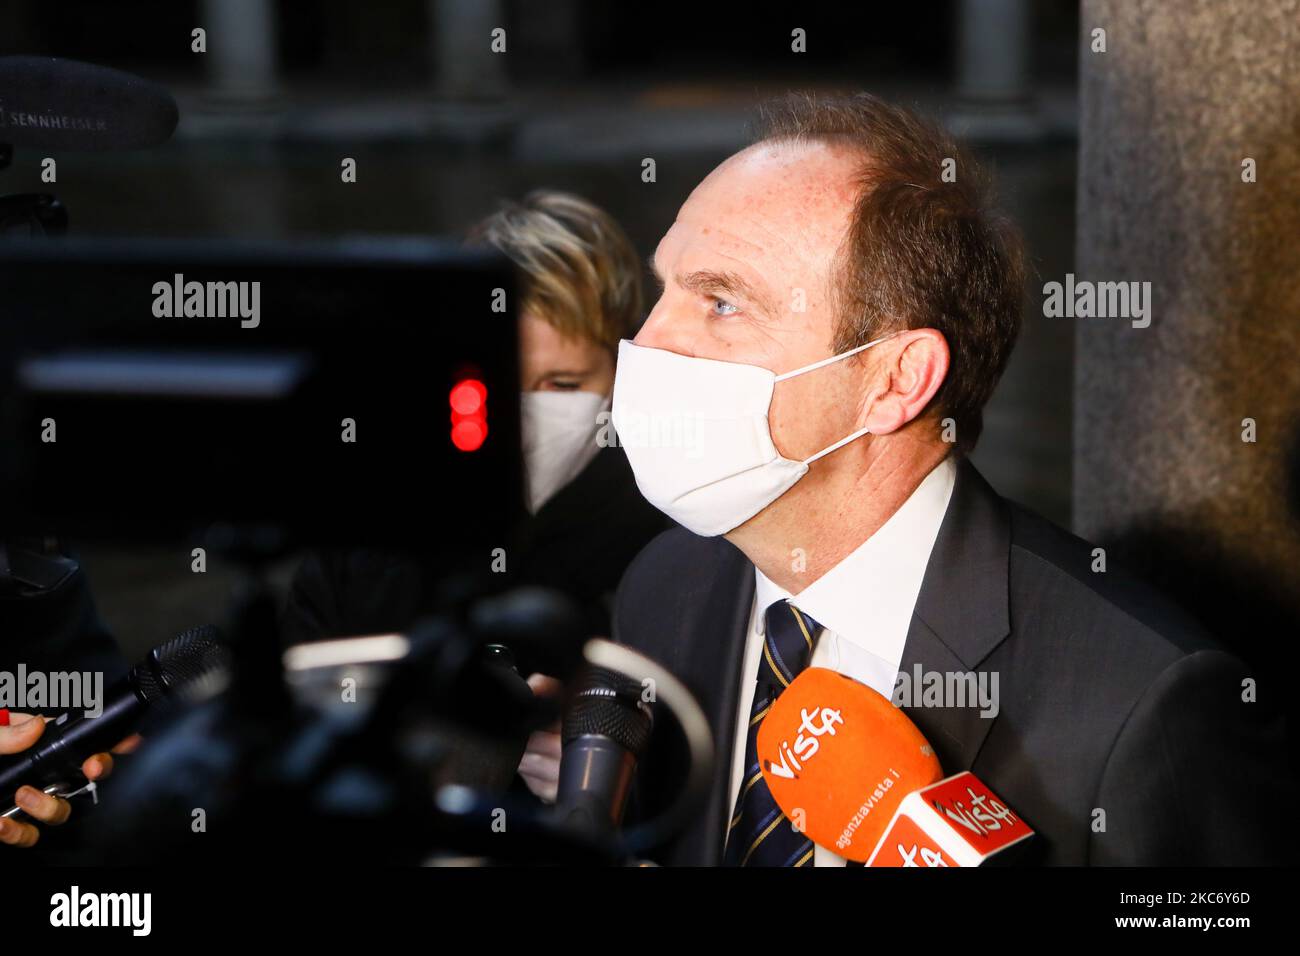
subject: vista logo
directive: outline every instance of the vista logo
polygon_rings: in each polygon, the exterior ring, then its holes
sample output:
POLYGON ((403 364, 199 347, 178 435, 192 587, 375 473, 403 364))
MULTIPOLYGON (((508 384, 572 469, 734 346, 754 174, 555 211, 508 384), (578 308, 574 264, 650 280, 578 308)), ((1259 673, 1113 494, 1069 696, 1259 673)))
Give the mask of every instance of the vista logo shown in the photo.
POLYGON ((780 763, 769 760, 767 768, 769 773, 785 779, 792 779, 803 767, 803 763, 811 759, 820 749, 819 737, 825 734, 835 736, 835 725, 844 723, 840 711, 824 707, 814 707, 810 710, 804 707, 800 712, 802 720, 793 746, 787 741, 782 741, 779 748, 780 763))

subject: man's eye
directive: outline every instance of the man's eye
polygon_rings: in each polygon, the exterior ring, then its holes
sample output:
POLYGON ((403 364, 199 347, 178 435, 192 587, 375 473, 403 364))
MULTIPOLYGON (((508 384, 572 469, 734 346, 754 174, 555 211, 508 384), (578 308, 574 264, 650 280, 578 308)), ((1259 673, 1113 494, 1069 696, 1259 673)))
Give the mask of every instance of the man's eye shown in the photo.
POLYGON ((566 391, 579 389, 580 382, 565 380, 551 380, 548 384, 553 390, 562 390, 566 391))
POLYGON ((736 306, 724 300, 714 297, 712 310, 715 315, 729 315, 737 313, 739 310, 736 306))

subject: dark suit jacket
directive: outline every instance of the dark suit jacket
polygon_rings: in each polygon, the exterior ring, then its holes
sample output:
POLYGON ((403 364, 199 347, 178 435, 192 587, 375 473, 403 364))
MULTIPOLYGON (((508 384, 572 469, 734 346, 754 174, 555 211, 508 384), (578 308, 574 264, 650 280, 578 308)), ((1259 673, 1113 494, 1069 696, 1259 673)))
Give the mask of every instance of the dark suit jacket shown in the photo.
MULTIPOLYGON (((978 707, 905 709, 933 746, 947 775, 970 769, 1025 818, 1040 836, 1020 861, 1060 865, 1245 864, 1281 862, 1284 838, 1268 810, 1287 791, 1282 716, 1264 703, 1243 703, 1242 679, 1262 677, 1219 648, 1184 614, 1118 570, 1093 573, 1092 546, 998 496, 969 462, 963 462, 914 609, 901 666, 909 675, 918 662, 927 671, 997 671, 1001 709, 995 718, 981 718, 978 707)), ((721 861, 737 707, 754 689, 739 684, 754 587, 754 566, 729 542, 674 529, 655 539, 630 566, 615 603, 615 637, 662 663, 682 679, 700 702, 714 728, 717 758, 710 802, 688 830, 653 858, 662 863, 708 865, 721 861)), ((660 728, 639 770, 641 813, 652 814, 677 784, 682 767, 673 732, 660 728)))

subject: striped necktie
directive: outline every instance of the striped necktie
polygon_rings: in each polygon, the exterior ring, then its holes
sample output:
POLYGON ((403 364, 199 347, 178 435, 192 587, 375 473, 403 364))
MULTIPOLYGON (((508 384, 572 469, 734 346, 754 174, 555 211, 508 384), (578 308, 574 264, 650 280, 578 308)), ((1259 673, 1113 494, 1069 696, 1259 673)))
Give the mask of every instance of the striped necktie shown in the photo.
POLYGON ((724 856, 725 866, 807 866, 812 864, 814 844, 804 834, 797 832, 776 804, 762 775, 757 756, 758 730, 771 705, 796 676, 808 666, 820 624, 783 599, 766 608, 764 642, 746 737, 745 770, 730 823, 724 856))

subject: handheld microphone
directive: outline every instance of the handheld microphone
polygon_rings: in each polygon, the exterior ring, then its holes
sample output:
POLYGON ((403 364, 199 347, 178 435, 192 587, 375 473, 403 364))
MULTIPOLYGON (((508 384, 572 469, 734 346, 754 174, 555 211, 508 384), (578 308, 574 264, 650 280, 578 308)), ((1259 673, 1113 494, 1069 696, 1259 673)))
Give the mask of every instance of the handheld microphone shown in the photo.
POLYGON ((556 803, 558 820, 582 830, 606 832, 620 826, 636 764, 647 747, 654 723, 650 705, 642 699, 642 685, 634 679, 609 668, 592 666, 583 673, 577 691, 571 696, 562 721, 562 748, 556 803))
POLYGON ((938 759, 922 734, 892 702, 865 685, 827 668, 811 667, 804 670, 776 699, 758 730, 757 750, 761 771, 775 802, 798 829, 814 842, 854 862, 867 860, 905 794, 940 780, 942 774, 938 759))
POLYGON ((216 627, 206 625, 192 628, 153 650, 125 676, 106 691, 102 713, 97 717, 64 715, 59 721, 51 722, 35 747, 0 763, 0 794, 11 795, 22 784, 49 784, 77 770, 84 760, 111 747, 136 730, 147 712, 155 705, 175 698, 188 685, 212 672, 224 663, 225 650, 216 627))
POLYGON ((99 151, 140 148, 161 144, 171 137, 179 119, 175 100, 161 87, 124 71, 53 57, 0 56, 0 143, 80 151, 99 151))
POLYGON ((902 801, 882 838, 866 864, 871 867, 970 867, 983 865, 996 857, 1003 863, 1012 857, 1003 851, 1032 837, 1035 832, 971 772, 963 772, 909 794, 902 801))

